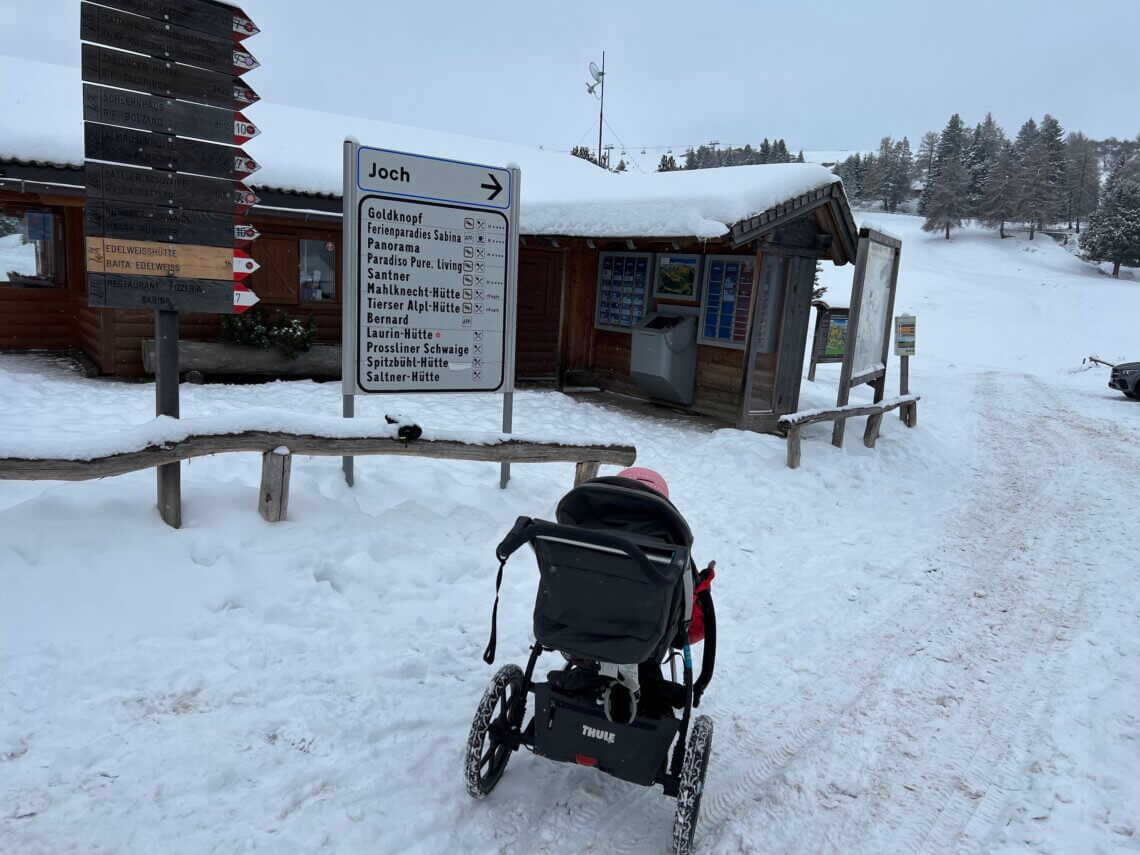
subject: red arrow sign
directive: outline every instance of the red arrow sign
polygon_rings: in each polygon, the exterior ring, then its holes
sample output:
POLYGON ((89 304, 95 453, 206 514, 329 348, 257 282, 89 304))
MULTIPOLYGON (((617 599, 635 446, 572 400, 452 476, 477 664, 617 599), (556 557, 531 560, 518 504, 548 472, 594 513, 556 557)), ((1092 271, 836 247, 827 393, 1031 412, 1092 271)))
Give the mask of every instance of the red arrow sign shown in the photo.
POLYGON ((234 199, 235 213, 242 214, 246 212, 260 201, 259 197, 241 182, 233 181, 234 189, 234 199))
POLYGON ((247 17, 243 11, 235 7, 233 14, 233 37, 235 42, 241 41, 260 32, 254 23, 247 17))
POLYGON ((245 51, 238 50, 234 50, 232 55, 233 57, 233 66, 235 75, 240 76, 251 70, 255 69, 261 65, 253 55, 245 51))
POLYGON ((233 294, 234 303, 233 314, 240 314, 244 312, 254 305, 259 301, 259 297, 251 290, 239 283, 235 283, 233 294))
POLYGON ((239 148, 234 153, 234 173, 243 177, 247 176, 259 170, 262 167, 255 161, 243 150, 239 148))
POLYGON ((250 224, 244 223, 235 223, 234 228, 234 241, 240 243, 248 243, 253 241, 260 236, 260 232, 250 224))
POLYGON ((256 136, 260 134, 260 130, 241 112, 234 113, 234 143, 238 145, 244 144, 256 136))
POLYGON ((235 249, 233 255, 233 268, 235 281, 241 281, 254 272, 261 266, 244 251, 240 249, 235 249))

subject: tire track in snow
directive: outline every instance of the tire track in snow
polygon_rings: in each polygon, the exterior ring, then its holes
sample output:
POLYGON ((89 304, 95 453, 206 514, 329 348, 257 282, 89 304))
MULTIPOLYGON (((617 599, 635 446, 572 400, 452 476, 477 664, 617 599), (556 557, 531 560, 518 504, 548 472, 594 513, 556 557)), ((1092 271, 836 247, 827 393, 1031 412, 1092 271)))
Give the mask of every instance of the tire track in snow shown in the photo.
MULTIPOLYGON (((1044 422, 1034 422, 1035 458, 1044 477, 1034 479, 1022 462, 1023 441, 1018 429, 1039 403, 1013 413, 991 376, 985 379, 980 396, 1001 403, 987 430, 998 446, 994 456, 1001 470, 984 497, 962 515, 958 537, 945 546, 947 575, 957 581, 916 595, 897 613, 898 632, 858 637, 851 646, 869 652, 838 672, 848 687, 820 710, 793 705, 780 711, 804 718, 783 734, 779 748, 764 750, 756 739, 734 751, 735 759, 760 746, 761 758, 709 798, 706 831, 723 845, 751 801, 760 801, 759 816, 748 824, 763 840, 775 828, 796 828, 794 837, 780 841, 792 851, 853 850, 885 829, 899 829, 904 839, 889 838, 890 851, 944 851, 959 842, 980 846, 1002 813, 1004 789, 1016 781, 1029 730, 1057 678, 1065 645, 1057 640, 1057 629, 1072 621, 1066 615, 1079 606, 1071 574, 1077 565, 1056 543, 1046 544, 1045 555, 1058 554, 1062 561, 1048 571, 1048 594, 1027 577, 1021 557, 1043 548, 1033 529, 1053 507, 1076 513, 1085 497, 1064 495, 1073 478, 1050 477, 1044 464, 1060 458, 1070 436, 1044 422), (965 693, 942 702, 955 708, 946 722, 951 752, 936 751, 925 767, 933 786, 904 803, 892 789, 900 772, 893 736, 922 731, 931 698, 945 682, 945 669, 965 693), (826 820, 808 794, 779 792, 788 773, 814 774, 819 784, 842 764, 844 736, 858 738, 868 724, 879 727, 876 762, 859 772, 874 785, 862 794, 839 789, 839 822, 826 820), (992 637, 978 642, 958 627, 965 604, 973 604, 973 590, 983 590, 992 637), (947 657, 923 655, 923 637, 941 634, 954 641, 947 657), (899 702, 916 680, 923 693, 910 704, 899 702), (962 663, 955 673, 939 666, 939 658, 962 663), (1006 614, 1020 604, 1023 613, 1012 623, 1006 614), (891 670, 881 664, 901 655, 903 662, 891 670), (958 838, 968 828, 968 840, 958 838)), ((710 791, 719 789, 710 777, 710 791)))

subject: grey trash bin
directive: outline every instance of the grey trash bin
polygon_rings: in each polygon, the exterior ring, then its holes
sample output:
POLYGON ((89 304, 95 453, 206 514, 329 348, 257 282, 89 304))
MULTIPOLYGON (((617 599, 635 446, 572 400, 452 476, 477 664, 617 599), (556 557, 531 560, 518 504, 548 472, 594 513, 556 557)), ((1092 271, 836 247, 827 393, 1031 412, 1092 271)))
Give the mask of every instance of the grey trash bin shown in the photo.
POLYGON ((654 312, 648 315, 632 330, 630 377, 650 396, 687 405, 692 403, 694 390, 697 351, 696 332, 697 318, 692 315, 671 315, 654 312))

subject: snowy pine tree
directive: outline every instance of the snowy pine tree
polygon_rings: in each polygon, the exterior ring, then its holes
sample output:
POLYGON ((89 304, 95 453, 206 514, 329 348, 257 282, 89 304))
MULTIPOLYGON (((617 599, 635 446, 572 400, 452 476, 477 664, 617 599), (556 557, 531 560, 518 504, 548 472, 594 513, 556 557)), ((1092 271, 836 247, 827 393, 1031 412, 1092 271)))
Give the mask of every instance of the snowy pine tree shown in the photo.
MULTIPOLYGON (((929 207, 933 193, 940 180, 941 172, 944 166, 952 160, 958 161, 959 165, 963 164, 967 146, 967 131, 959 115, 953 114, 939 137, 930 171, 927 177, 922 199, 921 212, 930 217, 929 207)), ((969 189, 968 182, 964 192, 968 194, 969 189)))
POLYGON ((686 150, 684 157, 684 169, 689 170, 699 168, 698 159, 695 151, 691 148, 686 150))
POLYGON ((895 143, 892 152, 892 161, 890 175, 890 182, 891 190, 888 201, 889 210, 896 211, 910 196, 910 188, 913 171, 913 159, 908 138, 905 136, 895 143))
POLYGON ((800 149, 797 156, 795 162, 801 163, 805 163, 804 153, 802 149, 800 149))
POLYGON ((614 168, 613 172, 623 172, 627 171, 627 165, 624 159, 619 159, 618 165, 614 168))
POLYGON ((657 168, 657 172, 675 171, 680 168, 672 154, 663 154, 657 168))
POLYGON ((936 232, 944 229, 946 240, 950 239, 950 229, 961 226, 963 220, 969 216, 968 203, 969 181, 970 177, 958 154, 954 154, 940 161, 934 187, 927 200, 925 221, 922 227, 924 231, 936 232))
POLYGON ((1095 144, 1081 132, 1069 133, 1065 144, 1066 157, 1065 208, 1064 214, 1071 228, 1075 219, 1076 225, 1076 233, 1080 233, 1081 219, 1095 209, 1098 202, 1100 187, 1095 144))
POLYGON ((987 227, 998 228, 1000 237, 1005 239, 1004 224, 1016 216, 1019 202, 1015 159, 1011 142, 1004 141, 996 161, 990 168, 976 214, 987 227))
POLYGON ((967 165, 971 175, 970 200, 971 211, 976 213, 980 209, 981 200, 988 182, 988 176, 1002 151, 1002 145, 1005 140, 1004 133, 994 120, 991 113, 987 113, 984 121, 976 126, 969 150, 967 165))
POLYGON ((1140 183, 1130 180, 1110 180, 1105 189, 1099 205, 1090 217, 1086 231, 1080 240, 1080 246, 1086 257, 1097 262, 1108 261, 1113 263, 1113 277, 1119 277, 1120 265, 1140 266, 1140 183))

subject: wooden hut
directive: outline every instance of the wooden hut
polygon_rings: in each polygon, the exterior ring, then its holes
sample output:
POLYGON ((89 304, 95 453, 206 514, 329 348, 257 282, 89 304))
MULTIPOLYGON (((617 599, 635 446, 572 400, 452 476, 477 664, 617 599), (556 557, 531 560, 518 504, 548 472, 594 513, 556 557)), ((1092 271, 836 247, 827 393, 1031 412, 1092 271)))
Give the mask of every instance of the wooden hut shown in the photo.
MULTIPOLYGON (((646 397, 631 375, 631 338, 640 319, 656 309, 697 314, 696 383, 689 409, 743 428, 774 431, 776 416, 797 409, 816 263, 844 264, 854 260, 857 231, 840 182, 827 169, 805 163, 641 175, 613 175, 567 155, 259 103, 254 117, 263 134, 247 147, 264 168, 249 180, 262 201, 246 217, 262 234, 248 251, 262 266, 247 282, 266 307, 317 321, 319 342, 338 344, 341 324, 340 142, 347 133, 387 147, 487 163, 521 165, 523 178, 517 329, 517 378, 523 382, 594 384, 607 390, 646 397), (691 269, 688 288, 653 288, 657 271, 676 260, 678 270, 691 269)), ((0 110, 12 119, 0 129, 0 350, 76 350, 105 374, 128 377, 143 375, 142 341, 154 335, 151 312, 87 307, 84 262, 84 181, 80 86, 77 70, 0 57, 0 76, 15 82, 0 110), (52 112, 29 106, 51 99, 52 112)), ((217 340, 219 316, 187 314, 180 320, 183 340, 217 340)))

